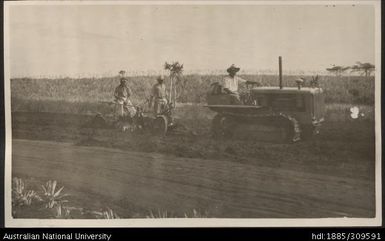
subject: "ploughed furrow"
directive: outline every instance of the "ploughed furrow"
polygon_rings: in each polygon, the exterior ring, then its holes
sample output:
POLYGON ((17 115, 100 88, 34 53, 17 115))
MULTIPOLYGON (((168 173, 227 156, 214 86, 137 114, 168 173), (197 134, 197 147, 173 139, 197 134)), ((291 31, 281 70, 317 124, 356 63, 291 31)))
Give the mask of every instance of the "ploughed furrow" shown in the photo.
POLYGON ((374 184, 364 179, 344 178, 327 174, 323 175, 263 166, 238 163, 233 161, 183 158, 153 153, 131 152, 107 148, 76 146, 72 144, 43 141, 34 141, 13 139, 13 154, 12 166, 14 175, 27 175, 45 179, 55 179, 64 185, 80 191, 86 196, 88 192, 108 198, 119 203, 123 200, 127 203, 149 210, 164 210, 182 214, 193 209, 203 210, 213 217, 250 218, 260 218, 267 217, 271 218, 320 217, 370 217, 374 215, 374 184))

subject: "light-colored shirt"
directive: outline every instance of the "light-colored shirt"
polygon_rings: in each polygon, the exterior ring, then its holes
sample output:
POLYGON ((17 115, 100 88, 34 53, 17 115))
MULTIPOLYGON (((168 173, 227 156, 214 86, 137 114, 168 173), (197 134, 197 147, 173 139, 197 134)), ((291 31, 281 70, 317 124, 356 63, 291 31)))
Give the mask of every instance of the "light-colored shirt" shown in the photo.
POLYGON ((232 77, 228 76, 225 76, 222 83, 223 88, 226 88, 233 92, 238 92, 238 86, 239 82, 245 82, 247 81, 237 76, 232 77))
POLYGON ((117 99, 126 99, 131 96, 131 91, 129 87, 121 85, 118 85, 120 86, 116 87, 114 95, 117 99))
POLYGON ((161 99, 166 98, 166 88, 165 84, 160 84, 158 83, 154 85, 152 91, 152 96, 157 99, 161 99))

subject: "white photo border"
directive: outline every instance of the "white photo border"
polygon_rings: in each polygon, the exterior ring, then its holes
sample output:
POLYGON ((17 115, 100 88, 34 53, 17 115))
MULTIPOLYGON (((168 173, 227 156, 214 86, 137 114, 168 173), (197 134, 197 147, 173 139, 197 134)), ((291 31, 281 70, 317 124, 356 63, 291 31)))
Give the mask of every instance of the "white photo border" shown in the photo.
POLYGON ((381 137, 381 0, 342 1, 291 1, 286 1, 4 1, 4 88, 5 120, 5 159, 4 202, 5 226, 8 227, 335 227, 382 226, 382 193, 381 158, 382 152, 381 137), (269 218, 259 219, 239 219, 195 218, 190 219, 186 218, 150 219, 123 219, 93 220, 87 219, 81 220, 26 219, 12 218, 11 212, 12 156, 11 97, 10 75, 9 30, 9 10, 12 6, 21 5, 193 5, 311 5, 326 5, 324 4, 339 5, 370 5, 374 7, 375 11, 375 86, 375 150, 376 154, 375 167, 375 218, 295 218, 289 219, 285 218, 273 219, 269 218))

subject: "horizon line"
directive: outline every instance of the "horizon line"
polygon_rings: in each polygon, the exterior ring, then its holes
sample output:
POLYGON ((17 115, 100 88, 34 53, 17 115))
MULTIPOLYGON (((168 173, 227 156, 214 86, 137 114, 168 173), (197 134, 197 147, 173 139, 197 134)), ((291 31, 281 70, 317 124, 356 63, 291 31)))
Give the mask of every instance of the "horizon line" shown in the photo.
MULTIPOLYGON (((68 75, 62 74, 18 74, 10 77, 10 79, 30 78, 33 79, 47 79, 58 78, 62 79, 69 78, 73 78, 77 79, 84 78, 110 78, 119 76, 118 71, 110 71, 102 73, 90 73, 66 74, 68 75)), ((126 77, 152 76, 163 75, 168 76, 168 72, 164 70, 141 70, 131 71, 123 70, 126 71, 126 77)), ((301 70, 282 70, 283 75, 329 75, 334 76, 329 72, 325 70, 301 70)), ((256 69, 241 69, 238 74, 239 75, 279 75, 278 70, 272 69, 254 70, 256 69)), ((183 75, 227 75, 227 72, 224 70, 204 70, 191 70, 183 71, 183 75)), ((348 72, 340 74, 342 76, 361 76, 358 72, 348 72)))

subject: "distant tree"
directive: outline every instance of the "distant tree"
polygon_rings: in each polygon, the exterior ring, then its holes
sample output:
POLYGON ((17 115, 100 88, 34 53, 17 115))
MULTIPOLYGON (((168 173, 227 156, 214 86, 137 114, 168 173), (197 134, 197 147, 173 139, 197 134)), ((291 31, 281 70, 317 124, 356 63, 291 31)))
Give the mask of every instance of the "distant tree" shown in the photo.
POLYGON ((374 65, 370 63, 365 63, 357 62, 356 64, 351 67, 350 67, 352 72, 359 72, 367 77, 371 75, 371 74, 375 69, 375 65, 374 65))
POLYGON ((335 74, 337 76, 341 76, 344 72, 350 68, 351 67, 337 66, 333 65, 333 67, 329 68, 327 68, 325 69, 331 73, 335 74))

